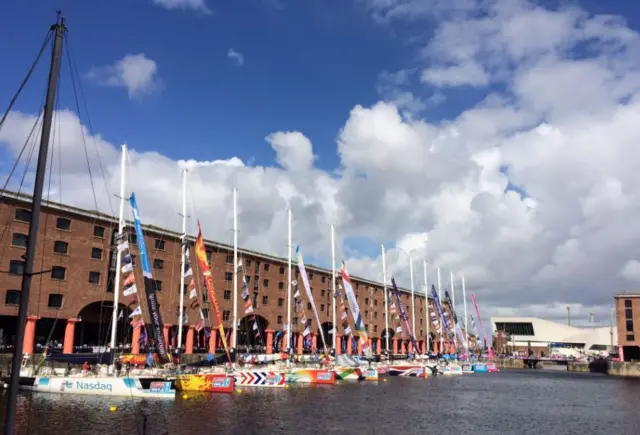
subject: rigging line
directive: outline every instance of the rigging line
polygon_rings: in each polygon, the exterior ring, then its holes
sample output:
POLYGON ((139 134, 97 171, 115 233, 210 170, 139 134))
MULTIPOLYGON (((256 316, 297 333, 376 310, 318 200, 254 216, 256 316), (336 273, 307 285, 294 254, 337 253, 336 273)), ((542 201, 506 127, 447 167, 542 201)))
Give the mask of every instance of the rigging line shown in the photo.
POLYGON ((95 136, 94 131, 88 109, 87 100, 84 93, 77 66, 73 58, 68 33, 64 34, 66 44, 65 45, 70 65, 72 77, 76 76, 81 99, 82 99, 90 134, 94 144, 100 170, 103 180, 109 206, 112 215, 115 213, 107 182, 107 178, 105 174, 104 168, 95 136))
POLYGON ((5 121, 6 120, 14 105, 21 92, 27 83, 39 61, 53 34, 53 27, 47 31, 45 39, 35 60, 28 71, 20 86, 18 90, 10 102, 9 105, 0 121, 0 131, 1 131, 5 121))
MULTIPOLYGON (((42 115, 41 111, 37 117, 31 130, 25 141, 19 154, 15 161, 13 166, 4 185, 0 191, 0 197, 3 197, 7 189, 6 189, 13 175, 19 164, 23 154, 29 144, 34 132, 38 126, 42 115)), ((2 233, 0 233, 0 240, 3 240, 6 233, 12 225, 11 222, 12 218, 11 214, 7 214, 7 219, 3 228, 2 233)), ((3 245, 0 251, 0 259, 4 257, 4 253, 7 245, 3 245)), ((22 181, 17 191, 18 197, 21 192, 22 186, 22 181)), ((32 145, 29 156, 33 151, 33 143, 32 145)), ((44 97, 43 99, 43 105, 44 103, 44 97)))
POLYGON ((71 77, 71 81, 76 108, 78 115, 78 123, 80 128, 80 132, 82 139, 89 176, 91 187, 92 192, 94 201, 95 209, 98 213, 99 209, 92 173, 90 161, 85 137, 84 133, 80 119, 80 107, 78 98, 78 94, 76 88, 75 79, 73 75, 73 68, 71 64, 71 60, 69 56, 66 57, 68 61, 70 69, 72 72, 71 77))

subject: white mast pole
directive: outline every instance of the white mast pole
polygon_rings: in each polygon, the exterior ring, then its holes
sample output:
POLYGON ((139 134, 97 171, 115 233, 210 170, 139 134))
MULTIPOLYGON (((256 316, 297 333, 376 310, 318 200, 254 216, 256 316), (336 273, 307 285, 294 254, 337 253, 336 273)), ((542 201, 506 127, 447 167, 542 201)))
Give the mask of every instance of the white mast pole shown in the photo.
POLYGON ((291 303, 292 279, 292 212, 290 207, 288 210, 288 273, 287 296, 287 349, 291 349, 292 347, 291 303))
MULTIPOLYGON (((413 261, 412 255, 409 251, 410 271, 410 284, 412 304, 412 330, 415 338, 416 333, 416 329, 415 308, 415 299, 414 284, 413 261)), ((418 349, 414 349, 414 354, 420 350, 418 349)))
POLYGON ((335 229, 333 223, 331 226, 331 244, 332 266, 332 293, 331 297, 333 302, 332 305, 332 324, 333 328, 332 341, 332 348, 336 351, 336 333, 337 329, 336 324, 336 300, 335 296, 336 288, 336 279, 335 246, 335 229))
POLYGON ((430 337, 430 328, 429 307, 429 303, 428 292, 429 294, 428 286, 427 263, 425 259, 423 262, 424 285, 425 291, 425 308, 426 330, 426 354, 430 353, 430 345, 429 341, 430 337))
MULTIPOLYGON (((440 331, 441 329, 440 338, 440 353, 443 353, 444 341, 443 319, 439 317, 440 331)), ((437 270, 438 294, 438 297, 440 301, 442 300, 442 296, 441 277, 440 268, 438 265, 437 270)))
MULTIPOLYGON (((121 262, 122 256, 118 249, 117 253, 115 281, 114 286, 114 302, 112 322, 110 342, 111 349, 115 351, 116 343, 116 339, 118 315, 121 269, 121 262)), ((121 163, 120 196, 119 219, 118 233, 122 235, 125 227, 124 212, 126 179, 126 162, 127 144, 122 144, 121 163)))
POLYGON ((386 349, 388 352, 390 348, 389 345, 389 321, 388 317, 389 313, 388 306, 387 280, 386 257, 384 245, 381 245, 382 260, 383 276, 383 290, 384 294, 385 316, 385 333, 386 349))
POLYGON ((466 296, 465 280, 464 276, 461 276, 462 287, 463 301, 464 317, 465 339, 468 347, 469 340, 468 325, 467 303, 466 296))
MULTIPOLYGON (((450 271, 450 277, 451 295, 452 299, 451 302, 451 306, 452 312, 451 319, 453 319, 453 312, 455 309, 455 295, 454 280, 454 276, 452 271, 450 271)), ((453 339, 455 348, 457 349, 457 345, 456 344, 458 335, 457 335, 456 331, 457 325, 453 323, 453 339)))
POLYGON ((237 330, 238 322, 237 315, 238 303, 237 299, 238 293, 238 233, 237 210, 237 190, 235 187, 233 190, 233 261, 233 279, 232 283, 233 287, 233 326, 232 331, 233 331, 231 347, 236 350, 237 344, 237 330))
POLYGON ((187 245, 186 244, 186 197, 187 175, 187 168, 183 169, 182 202, 182 250, 181 257, 180 280, 180 301, 179 314, 178 337, 178 347, 179 349, 182 345, 184 318, 184 284, 185 286, 184 268, 186 260, 187 245))

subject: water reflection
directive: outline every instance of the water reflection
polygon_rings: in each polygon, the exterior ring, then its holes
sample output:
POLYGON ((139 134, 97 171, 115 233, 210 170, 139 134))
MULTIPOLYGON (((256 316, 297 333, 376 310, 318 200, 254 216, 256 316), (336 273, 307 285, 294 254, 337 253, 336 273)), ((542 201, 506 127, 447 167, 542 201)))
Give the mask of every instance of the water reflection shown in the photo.
MULTIPOLYGON (((334 386, 298 386, 287 389, 246 389, 232 395, 216 395, 187 393, 188 398, 177 397, 175 401, 118 399, 65 395, 19 395, 16 434, 139 434, 146 414, 148 434, 340 434, 344 433, 359 434, 497 434, 637 434, 640 421, 640 380, 614 378, 598 375, 535 371, 515 371, 496 374, 482 374, 425 379, 405 378, 390 378, 388 382, 370 383, 345 383, 334 386), (118 411, 110 412, 111 406, 116 406, 118 411)), ((5 409, 6 393, 1 398, 5 409)))

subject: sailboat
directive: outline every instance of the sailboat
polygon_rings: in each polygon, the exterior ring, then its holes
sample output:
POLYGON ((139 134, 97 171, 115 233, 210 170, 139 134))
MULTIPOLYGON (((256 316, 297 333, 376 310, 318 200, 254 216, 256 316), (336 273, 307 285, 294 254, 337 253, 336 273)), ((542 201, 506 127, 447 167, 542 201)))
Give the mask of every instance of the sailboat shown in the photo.
MULTIPOLYGON (((54 43, 43 121, 41 140, 35 180, 33 200, 20 304, 16 337, 16 345, 13 359, 6 427, 12 427, 12 420, 15 413, 15 403, 18 389, 36 392, 156 398, 172 398, 176 395, 170 383, 161 378, 149 377, 142 378, 109 376, 106 369, 97 376, 86 375, 74 376, 42 375, 35 373, 32 367, 21 368, 22 352, 31 281, 32 280, 44 181, 47 163, 47 157, 56 92, 61 60, 62 47, 66 28, 63 17, 59 13, 57 22, 51 28, 54 43)), ((139 231, 139 243, 144 244, 139 221, 136 226, 139 231)), ((150 284, 150 279, 145 274, 145 284, 150 284)), ((163 343, 158 340, 158 349, 162 350, 163 343)), ((155 295, 152 291, 148 296, 155 301, 155 295)), ((131 202, 135 206, 135 199, 132 195, 131 202)))

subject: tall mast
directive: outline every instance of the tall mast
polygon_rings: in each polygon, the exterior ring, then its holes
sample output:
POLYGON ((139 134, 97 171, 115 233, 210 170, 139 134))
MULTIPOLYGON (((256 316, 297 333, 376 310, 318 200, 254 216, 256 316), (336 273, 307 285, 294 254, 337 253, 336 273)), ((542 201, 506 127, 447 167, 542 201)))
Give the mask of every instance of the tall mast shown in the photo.
POLYGON ((388 314, 389 316, 388 307, 388 302, 387 281, 386 258, 385 248, 384 245, 381 245, 382 262, 383 276, 383 290, 384 294, 385 316, 385 343, 386 349, 388 352, 390 348, 389 345, 389 325, 388 314))
MULTIPOLYGON (((122 256, 118 247, 116 247, 117 251, 115 280, 114 287, 114 303, 112 320, 110 346, 112 350, 116 348, 116 339, 119 304, 121 269, 122 256)), ((126 175, 126 161, 127 145, 123 144, 121 147, 121 167, 120 190, 119 222, 118 229, 118 233, 121 237, 124 231, 125 225, 124 215, 125 203, 126 175)))
POLYGON ((287 247, 288 251, 288 272, 287 295, 287 349, 291 349, 293 347, 292 342, 291 307, 291 301, 292 279, 292 212, 290 207, 288 210, 288 243, 287 247))
MULTIPOLYGON (((451 319, 454 319, 453 313, 455 310, 455 295, 454 280, 454 276, 452 271, 450 271, 450 283, 452 296, 451 305, 451 319)), ((454 346, 457 350, 457 339, 458 335, 456 332, 457 325, 454 321, 453 327, 454 331, 453 332, 453 338, 454 346)))
MULTIPOLYGON (((411 253, 409 251, 410 271, 410 285, 412 304, 412 330, 415 337, 416 331, 415 307, 415 300, 414 283, 413 262, 413 258, 411 253)), ((414 349, 414 352, 419 352, 419 349, 414 349)))
MULTIPOLYGON (((440 345, 439 350, 441 354, 443 353, 444 341, 443 319, 439 317, 440 332, 441 330, 440 337, 440 345)), ((438 265, 437 270, 438 294, 438 298, 441 302, 442 300, 441 279, 440 267, 438 265)))
POLYGON ((63 18, 59 12, 57 22, 50 28, 54 33, 54 41, 48 81, 46 100, 44 108, 42 130, 35 179, 32 203, 32 208, 28 238, 25 263, 22 280, 20 302, 16 330, 15 345, 12 360, 11 376, 5 422, 5 435, 11 435, 14 431, 14 422, 20 376, 20 371, 28 311, 29 297, 33 272, 43 189, 45 178, 48 152, 57 85, 59 74, 64 33, 66 29, 63 18))
POLYGON ((468 325, 467 303, 466 294, 465 280, 464 276, 461 276, 462 289, 463 301, 464 319, 465 337, 465 339, 468 347, 469 340, 468 325))
POLYGON ((184 317, 184 295, 185 275, 184 277, 187 248, 186 219, 186 197, 187 175, 187 169, 184 167, 182 177, 182 246, 180 276, 180 301, 179 314, 178 337, 178 348, 181 348, 182 344, 184 317))
POLYGON ((336 324, 336 300, 335 296, 336 288, 336 274, 335 251, 335 241, 334 226, 332 223, 331 228, 331 245, 332 267, 332 297, 331 295, 333 301, 332 306, 332 324, 333 328, 332 341, 332 347, 335 352, 336 346, 336 333, 337 329, 336 324))
POLYGON ((237 190, 235 187, 233 190, 233 283, 233 318, 232 341, 231 346, 235 351, 237 344, 237 329, 238 323, 237 314, 238 305, 237 301, 238 297, 238 233, 237 210, 237 190))
POLYGON ((424 285, 425 291, 425 307, 426 329, 426 354, 430 353, 430 332, 429 303, 429 299, 428 294, 429 292, 428 287, 427 264, 426 259, 423 262, 424 285))

